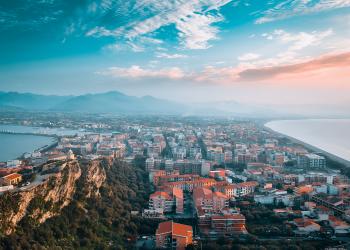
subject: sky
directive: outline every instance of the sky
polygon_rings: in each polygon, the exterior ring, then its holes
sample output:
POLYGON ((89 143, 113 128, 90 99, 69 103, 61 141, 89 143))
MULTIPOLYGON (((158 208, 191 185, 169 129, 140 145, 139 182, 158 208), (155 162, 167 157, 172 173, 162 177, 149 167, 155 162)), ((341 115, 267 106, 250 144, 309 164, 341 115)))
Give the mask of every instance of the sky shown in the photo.
POLYGON ((343 114, 350 110, 350 0, 160 0, 12 0, 0 2, 0 91, 32 92, 41 94, 74 95, 117 90, 130 95, 142 96, 148 95, 180 102, 207 102, 230 101, 273 108, 290 112, 301 112, 343 114))

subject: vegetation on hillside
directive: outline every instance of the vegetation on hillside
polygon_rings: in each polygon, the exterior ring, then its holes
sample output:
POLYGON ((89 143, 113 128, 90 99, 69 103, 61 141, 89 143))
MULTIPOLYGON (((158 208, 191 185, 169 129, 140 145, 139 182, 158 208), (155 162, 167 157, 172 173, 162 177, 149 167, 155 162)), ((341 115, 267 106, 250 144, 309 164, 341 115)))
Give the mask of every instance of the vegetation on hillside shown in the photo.
MULTIPOLYGON (((102 161, 100 167, 104 168, 106 172, 107 178, 100 190, 100 196, 90 198, 86 198, 85 193, 86 188, 84 178, 80 178, 76 185, 76 192, 74 198, 68 206, 63 209, 60 215, 47 220, 46 222, 40 225, 33 223, 31 218, 25 217, 20 223, 15 233, 8 236, 3 236, 0 241, 0 248, 7 249, 124 249, 130 247, 138 233, 154 233, 154 229, 156 225, 145 221, 138 216, 131 215, 131 211, 140 211, 147 203, 149 192, 148 176, 144 170, 144 159, 136 159, 134 165, 129 165, 125 163, 116 161, 111 165, 106 161, 102 161)), ((13 198, 7 197, 8 205, 12 205, 16 208, 16 203, 12 202, 13 198)), ((84 171, 84 165, 81 170, 84 171)))

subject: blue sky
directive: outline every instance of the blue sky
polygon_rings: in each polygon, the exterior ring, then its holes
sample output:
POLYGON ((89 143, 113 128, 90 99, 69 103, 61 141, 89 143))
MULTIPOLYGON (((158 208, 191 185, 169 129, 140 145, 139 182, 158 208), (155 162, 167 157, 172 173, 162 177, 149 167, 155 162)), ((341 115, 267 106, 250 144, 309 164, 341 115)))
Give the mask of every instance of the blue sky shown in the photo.
POLYGON ((297 95, 301 104, 330 105, 349 107, 349 99, 343 90, 349 90, 350 0, 201 0, 141 0, 137 1, 115 0, 87 0, 83 1, 65 0, 12 0, 0 2, 0 90, 54 94, 77 94, 118 90, 131 95, 150 95, 180 101, 203 101, 236 100, 241 102, 270 105, 292 105, 297 95))

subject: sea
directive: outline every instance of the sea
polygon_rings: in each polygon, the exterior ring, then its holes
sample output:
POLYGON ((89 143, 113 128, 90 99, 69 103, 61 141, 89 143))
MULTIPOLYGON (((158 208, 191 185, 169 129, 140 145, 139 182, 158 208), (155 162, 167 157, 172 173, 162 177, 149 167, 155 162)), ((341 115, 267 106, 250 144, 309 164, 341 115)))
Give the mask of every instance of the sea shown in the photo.
POLYGON ((307 119, 305 120, 284 120, 272 121, 265 124, 265 126, 279 133, 289 136, 327 152, 345 160, 350 161, 350 119, 307 119))
POLYGON ((25 153, 30 153, 40 148, 50 145, 55 142, 54 137, 40 135, 40 134, 51 135, 71 135, 85 133, 77 130, 73 130, 62 128, 48 128, 36 127, 13 125, 0 125, 0 162, 16 159, 25 153), (15 134, 1 133, 1 131, 13 132, 15 134), (21 133, 34 133, 39 135, 19 134, 21 133))
POLYGON ((24 153, 30 153, 39 148, 52 144, 55 141, 52 137, 32 135, 10 134, 0 134, 0 162, 11 160, 15 159, 20 156, 24 153))

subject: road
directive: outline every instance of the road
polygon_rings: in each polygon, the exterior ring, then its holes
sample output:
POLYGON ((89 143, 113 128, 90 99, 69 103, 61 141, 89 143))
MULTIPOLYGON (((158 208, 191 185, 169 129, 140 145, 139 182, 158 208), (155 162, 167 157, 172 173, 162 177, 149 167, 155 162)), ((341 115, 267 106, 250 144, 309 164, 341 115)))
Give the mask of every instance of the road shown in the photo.
POLYGON ((47 174, 43 175, 37 174, 35 180, 29 184, 29 185, 13 189, 12 192, 19 191, 25 191, 30 190, 41 184, 47 180, 47 179, 56 174, 47 174))

